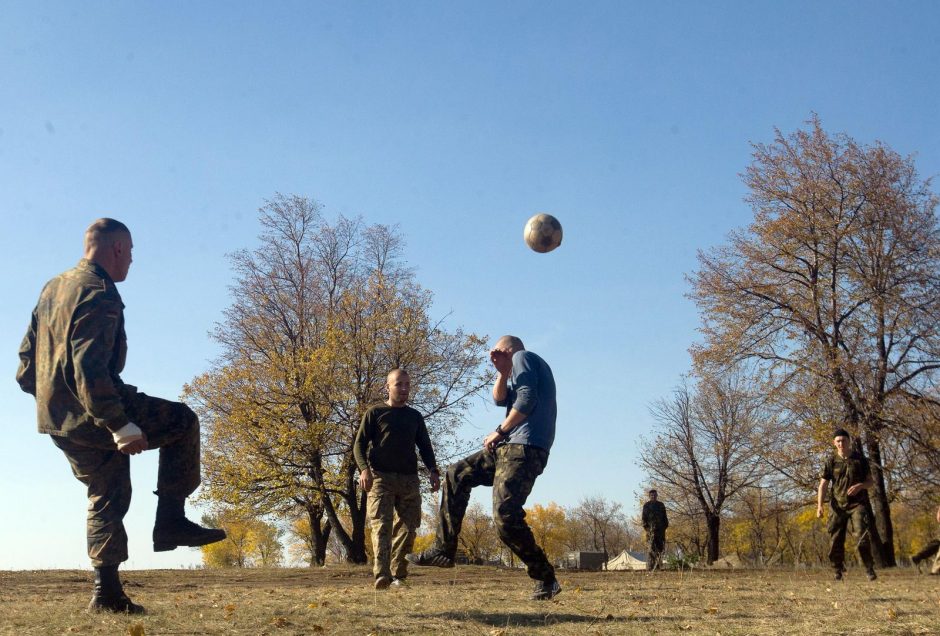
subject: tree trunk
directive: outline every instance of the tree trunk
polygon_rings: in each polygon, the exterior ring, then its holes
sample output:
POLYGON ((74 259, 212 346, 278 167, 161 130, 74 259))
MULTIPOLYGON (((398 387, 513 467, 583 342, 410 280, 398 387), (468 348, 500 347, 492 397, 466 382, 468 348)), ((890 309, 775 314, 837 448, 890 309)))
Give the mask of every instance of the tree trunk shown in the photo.
POLYGON ((308 516, 311 531, 310 554, 310 567, 325 565, 326 551, 331 529, 331 525, 328 520, 321 525, 322 518, 324 512, 322 506, 307 505, 306 509, 308 516))
POLYGON ((887 491, 882 464, 880 444, 873 436, 869 435, 867 446, 871 471, 874 483, 869 493, 872 517, 874 521, 872 532, 872 549, 876 564, 880 567, 893 567, 897 565, 894 549, 893 530, 887 491))
POLYGON ((713 564, 719 557, 719 539, 720 517, 712 513, 706 513, 706 561, 708 565, 713 564))
POLYGON ((337 539, 345 552, 347 562, 358 564, 363 564, 367 563, 367 557, 364 548, 364 541, 360 538, 358 550, 352 537, 341 524, 335 509, 331 501, 327 500, 325 511, 330 524, 335 532, 337 539))
POLYGON ((348 473, 347 484, 347 491, 352 494, 345 498, 348 506, 351 525, 351 550, 348 555, 348 560, 353 563, 364 564, 368 562, 368 558, 365 543, 365 527, 367 496, 366 492, 358 492, 357 469, 352 463, 348 473))

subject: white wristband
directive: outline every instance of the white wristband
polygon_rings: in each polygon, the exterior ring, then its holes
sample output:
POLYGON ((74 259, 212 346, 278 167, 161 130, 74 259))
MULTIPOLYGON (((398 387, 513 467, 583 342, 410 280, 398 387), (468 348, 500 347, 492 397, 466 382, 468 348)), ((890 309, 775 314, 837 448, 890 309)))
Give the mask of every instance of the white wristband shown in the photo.
POLYGON ((130 422, 118 430, 112 433, 115 444, 120 448, 130 442, 140 438, 143 436, 143 432, 135 423, 130 422))

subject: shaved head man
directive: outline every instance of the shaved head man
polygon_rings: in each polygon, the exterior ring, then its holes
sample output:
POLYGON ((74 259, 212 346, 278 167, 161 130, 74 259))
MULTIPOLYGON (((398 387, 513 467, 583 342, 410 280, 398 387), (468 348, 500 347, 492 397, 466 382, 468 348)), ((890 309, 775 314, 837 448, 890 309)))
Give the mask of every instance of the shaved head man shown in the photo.
POLYGON ((130 457, 150 449, 160 448, 157 484, 157 514, 152 536, 154 551, 172 550, 179 546, 200 546, 224 539, 225 531, 201 527, 185 518, 184 501, 200 484, 200 447, 199 422, 193 411, 183 404, 149 396, 121 379, 127 352, 122 299, 115 285, 127 279, 132 259, 133 239, 126 225, 109 217, 93 222, 84 233, 84 256, 76 267, 50 280, 43 289, 19 351, 17 380, 23 390, 36 398, 39 432, 46 434, 68 459, 75 477, 86 485, 88 498, 87 537, 88 554, 95 570, 94 592, 89 610, 139 614, 145 609, 128 598, 118 576, 118 566, 127 559, 127 536, 122 522, 131 500, 130 457))
POLYGON ((472 489, 478 486, 493 486, 493 517, 500 539, 525 563, 529 577, 536 581, 532 600, 549 600, 562 591, 554 570, 525 520, 524 506, 537 478, 544 470, 554 439, 557 412, 555 382, 551 369, 544 359, 526 349, 521 339, 511 334, 498 339, 489 356, 497 372, 492 392, 495 405, 506 407, 506 415, 494 431, 483 439, 483 449, 453 464, 447 469, 434 544, 424 552, 407 555, 411 562, 421 566, 453 567, 460 531, 472 489))
POLYGON ((406 555, 411 551, 421 519, 421 495, 417 465, 416 446, 429 473, 431 491, 437 491, 440 484, 440 475, 423 416, 415 409, 407 406, 411 388, 410 374, 402 369, 395 369, 387 374, 385 389, 388 397, 385 402, 369 408, 364 415, 354 443, 354 457, 360 470, 359 485, 367 495, 367 506, 373 542, 375 589, 383 590, 392 585, 402 585, 408 575, 406 555))

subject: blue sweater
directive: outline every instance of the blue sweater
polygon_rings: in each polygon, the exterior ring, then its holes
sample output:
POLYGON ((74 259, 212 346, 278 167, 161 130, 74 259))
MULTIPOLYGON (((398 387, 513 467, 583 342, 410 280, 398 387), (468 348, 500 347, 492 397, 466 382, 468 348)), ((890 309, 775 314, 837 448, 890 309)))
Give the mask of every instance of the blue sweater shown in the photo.
POLYGON ((507 443, 529 445, 549 451, 554 441, 557 410, 555 381, 550 367, 541 357, 534 353, 524 350, 515 352, 512 358, 512 371, 507 387, 507 394, 504 400, 495 402, 499 406, 505 406, 507 414, 514 409, 526 415, 526 420, 511 431, 507 443))

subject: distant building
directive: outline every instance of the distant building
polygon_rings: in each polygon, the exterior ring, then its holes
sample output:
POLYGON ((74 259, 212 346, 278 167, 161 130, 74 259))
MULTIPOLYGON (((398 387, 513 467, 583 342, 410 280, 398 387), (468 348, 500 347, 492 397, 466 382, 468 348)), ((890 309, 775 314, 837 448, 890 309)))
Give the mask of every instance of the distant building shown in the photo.
POLYGON ((588 570, 597 571, 603 569, 605 563, 607 559, 607 554, 602 552, 572 551, 568 553, 558 560, 557 564, 559 568, 563 569, 578 570, 588 570))

